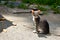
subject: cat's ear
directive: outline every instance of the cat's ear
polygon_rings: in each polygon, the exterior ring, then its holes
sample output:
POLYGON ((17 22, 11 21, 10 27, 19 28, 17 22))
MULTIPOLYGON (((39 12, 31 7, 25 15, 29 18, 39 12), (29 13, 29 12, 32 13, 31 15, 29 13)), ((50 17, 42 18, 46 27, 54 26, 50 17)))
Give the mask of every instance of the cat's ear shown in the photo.
POLYGON ((34 13, 34 10, 32 10, 32 13, 34 13))
POLYGON ((32 14, 34 14, 34 10, 32 10, 32 14))
POLYGON ((38 11, 39 15, 41 11, 39 9, 38 11))

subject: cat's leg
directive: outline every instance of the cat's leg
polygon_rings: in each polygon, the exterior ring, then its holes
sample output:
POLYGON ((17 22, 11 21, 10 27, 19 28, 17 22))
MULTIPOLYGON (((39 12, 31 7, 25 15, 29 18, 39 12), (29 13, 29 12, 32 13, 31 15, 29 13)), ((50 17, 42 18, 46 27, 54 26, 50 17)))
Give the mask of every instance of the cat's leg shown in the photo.
POLYGON ((42 29, 38 29, 38 33, 43 33, 43 30, 42 29))
POLYGON ((36 32, 39 33, 37 24, 36 27, 36 32))
POLYGON ((36 33, 36 23, 33 15, 33 23, 35 30, 34 28, 33 33, 36 33))
POLYGON ((36 25, 37 24, 33 23, 34 27, 33 33, 34 33, 38 32, 36 30, 36 25))
POLYGON ((42 28, 40 28, 37 24, 36 26, 36 32, 39 33, 43 33, 44 32, 42 28))

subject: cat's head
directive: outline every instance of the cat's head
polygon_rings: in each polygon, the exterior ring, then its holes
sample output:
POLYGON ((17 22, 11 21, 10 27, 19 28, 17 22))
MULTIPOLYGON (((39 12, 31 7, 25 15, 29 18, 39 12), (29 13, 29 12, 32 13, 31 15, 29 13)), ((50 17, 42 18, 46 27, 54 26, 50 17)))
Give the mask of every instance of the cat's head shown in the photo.
POLYGON ((36 9, 32 9, 32 16, 37 17, 39 16, 40 12, 40 10, 36 9))

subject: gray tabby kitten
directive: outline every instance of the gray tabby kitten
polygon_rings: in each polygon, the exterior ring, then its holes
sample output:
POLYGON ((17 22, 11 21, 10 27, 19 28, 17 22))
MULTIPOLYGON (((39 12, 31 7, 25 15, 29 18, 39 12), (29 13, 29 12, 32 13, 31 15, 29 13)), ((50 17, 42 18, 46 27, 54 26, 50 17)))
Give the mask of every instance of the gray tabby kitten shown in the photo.
POLYGON ((48 24, 47 20, 41 20, 40 15, 39 17, 40 10, 36 9, 32 9, 32 14, 34 23, 36 27, 36 32, 39 33, 45 34, 49 34, 49 24, 48 24))

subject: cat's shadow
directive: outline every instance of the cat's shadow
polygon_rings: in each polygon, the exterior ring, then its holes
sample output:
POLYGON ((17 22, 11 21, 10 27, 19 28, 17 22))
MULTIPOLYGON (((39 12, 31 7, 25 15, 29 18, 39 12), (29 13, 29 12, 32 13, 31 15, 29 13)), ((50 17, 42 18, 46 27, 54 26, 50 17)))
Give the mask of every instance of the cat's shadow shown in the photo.
POLYGON ((37 33, 38 37, 41 37, 48 38, 46 37, 51 35, 49 34, 46 35, 46 34, 37 33))

